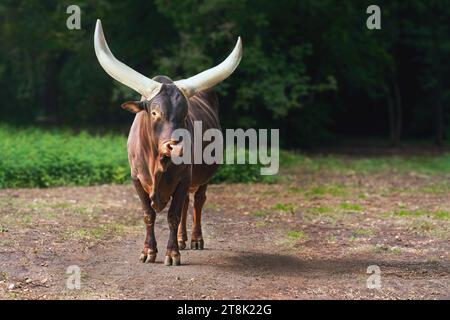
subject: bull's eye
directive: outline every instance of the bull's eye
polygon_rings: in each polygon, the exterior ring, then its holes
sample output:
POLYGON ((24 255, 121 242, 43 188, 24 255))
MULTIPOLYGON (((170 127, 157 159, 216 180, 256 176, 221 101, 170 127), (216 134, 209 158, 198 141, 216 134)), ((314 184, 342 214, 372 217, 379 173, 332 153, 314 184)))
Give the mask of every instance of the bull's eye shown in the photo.
POLYGON ((152 118, 155 120, 157 120, 160 116, 159 112, 155 111, 156 110, 152 110, 151 113, 152 118))
POLYGON ((159 106, 155 107, 154 107, 149 110, 151 116, 153 120, 159 120, 157 119, 161 118, 161 113, 159 109, 159 106))

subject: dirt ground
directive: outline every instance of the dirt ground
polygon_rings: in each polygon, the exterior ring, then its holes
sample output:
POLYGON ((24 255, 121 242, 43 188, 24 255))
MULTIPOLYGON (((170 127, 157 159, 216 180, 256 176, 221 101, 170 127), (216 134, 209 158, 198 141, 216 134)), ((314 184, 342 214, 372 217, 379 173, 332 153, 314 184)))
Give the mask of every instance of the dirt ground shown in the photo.
POLYGON ((245 184, 211 185, 208 190, 208 198, 203 217, 204 250, 185 250, 181 252, 181 267, 165 267, 163 262, 168 230, 165 211, 157 215, 156 231, 159 253, 155 264, 143 264, 138 261, 144 238, 144 229, 139 202, 131 185, 40 189, 0 190, 0 298, 7 299, 317 299, 450 299, 450 187, 447 177, 431 177, 414 174, 335 172, 306 172, 290 170, 275 184, 245 184), (67 268, 74 265, 80 267, 81 281, 79 290, 67 288, 67 268), (371 278, 367 268, 374 265, 380 268, 380 288, 368 288, 371 278))

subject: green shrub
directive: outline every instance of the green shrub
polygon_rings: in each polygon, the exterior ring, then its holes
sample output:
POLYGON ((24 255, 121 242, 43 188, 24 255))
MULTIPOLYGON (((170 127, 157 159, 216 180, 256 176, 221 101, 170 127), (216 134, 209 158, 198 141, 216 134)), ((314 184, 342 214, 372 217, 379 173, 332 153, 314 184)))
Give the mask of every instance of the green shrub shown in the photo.
POLYGON ((107 135, 103 136, 94 136, 86 133, 74 134, 67 130, 59 130, 45 131, 33 128, 17 129, 7 126, 0 126, 0 187, 43 187, 69 185, 88 185, 104 183, 122 183, 128 179, 129 173, 126 149, 126 138, 122 136, 107 135))
MULTIPOLYGON (((129 181, 129 167, 126 146, 126 137, 121 135, 93 135, 83 132, 76 134, 69 130, 43 130, 35 128, 29 128, 19 129, 4 125, 0 125, 0 188, 44 187, 122 183, 129 181)), ((212 182, 216 183, 225 182, 246 182, 269 181, 270 177, 260 176, 260 165, 221 165, 212 182)))
POLYGON ((260 171, 262 167, 260 164, 248 164, 247 160, 245 164, 236 164, 238 155, 242 155, 243 152, 246 159, 249 160, 249 151, 240 149, 235 152, 235 157, 234 164, 224 164, 220 165, 218 170, 213 178, 211 182, 214 183, 223 183, 221 182, 235 183, 265 182, 268 183, 276 181, 276 176, 261 175, 260 171))

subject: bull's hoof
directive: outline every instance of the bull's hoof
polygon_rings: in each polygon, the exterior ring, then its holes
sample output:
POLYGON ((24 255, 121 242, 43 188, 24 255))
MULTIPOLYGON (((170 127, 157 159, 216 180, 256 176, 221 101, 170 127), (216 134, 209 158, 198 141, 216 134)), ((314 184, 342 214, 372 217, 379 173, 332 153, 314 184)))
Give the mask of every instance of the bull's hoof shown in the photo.
POLYGON ((186 241, 184 240, 178 240, 178 246, 180 250, 182 250, 186 249, 186 241))
POLYGON ((165 266, 179 266, 181 263, 181 257, 179 253, 171 253, 170 255, 166 255, 165 257, 165 261, 164 262, 165 266))
POLYGON ((191 250, 203 250, 204 248, 204 243, 203 239, 198 239, 200 240, 191 240, 191 250))
POLYGON ((144 250, 141 254, 139 260, 143 263, 154 263, 156 259, 157 254, 157 250, 144 249, 144 250))

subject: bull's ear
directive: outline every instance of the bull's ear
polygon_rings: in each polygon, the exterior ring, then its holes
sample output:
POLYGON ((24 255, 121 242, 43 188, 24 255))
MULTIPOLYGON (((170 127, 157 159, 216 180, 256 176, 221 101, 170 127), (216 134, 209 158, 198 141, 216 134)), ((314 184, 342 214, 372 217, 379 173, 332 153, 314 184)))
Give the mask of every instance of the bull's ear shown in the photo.
POLYGON ((129 101, 124 103, 120 106, 124 109, 129 111, 133 113, 137 113, 143 111, 145 108, 145 103, 141 101, 129 101))

